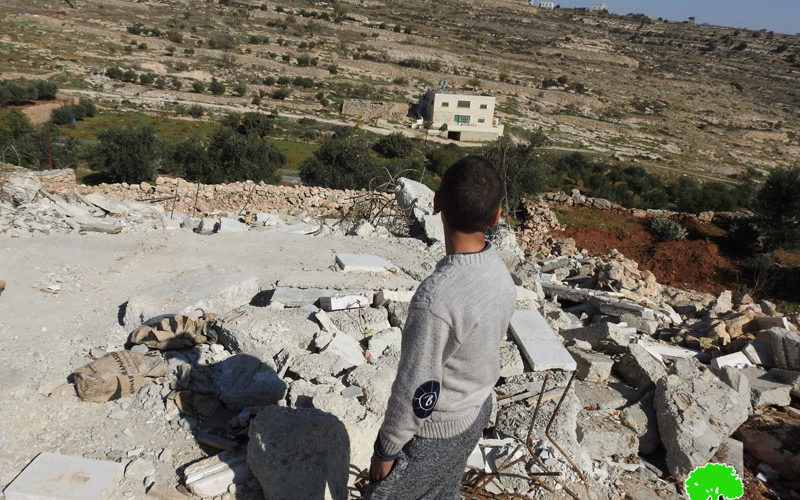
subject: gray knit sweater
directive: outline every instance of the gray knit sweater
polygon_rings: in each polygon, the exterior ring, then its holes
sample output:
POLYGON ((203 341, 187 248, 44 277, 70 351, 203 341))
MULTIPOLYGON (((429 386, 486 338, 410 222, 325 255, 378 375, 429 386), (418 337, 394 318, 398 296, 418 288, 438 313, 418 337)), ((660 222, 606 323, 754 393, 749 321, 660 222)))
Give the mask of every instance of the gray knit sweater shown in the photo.
POLYGON ((421 283, 412 300, 402 338, 400 363, 383 423, 375 444, 376 455, 384 460, 392 460, 409 440, 416 436, 428 438, 449 438, 465 432, 475 420, 482 406, 500 375, 499 344, 505 336, 515 304, 516 290, 509 271, 489 242, 481 252, 449 255, 441 260, 432 274, 421 283))

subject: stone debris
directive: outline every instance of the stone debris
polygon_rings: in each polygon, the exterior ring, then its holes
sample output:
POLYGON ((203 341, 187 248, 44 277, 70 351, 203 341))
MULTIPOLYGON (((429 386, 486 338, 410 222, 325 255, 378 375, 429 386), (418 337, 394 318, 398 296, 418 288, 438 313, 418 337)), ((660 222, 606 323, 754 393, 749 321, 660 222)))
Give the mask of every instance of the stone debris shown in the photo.
POLYGON ((115 487, 121 478, 123 469, 122 464, 115 462, 45 452, 38 455, 3 491, 6 500, 27 500, 45 498, 55 498, 51 495, 57 492, 58 498, 102 500, 110 497, 115 487))
MULTIPOLYGON (((764 470, 792 478, 797 457, 774 442, 791 438, 750 424, 778 412, 791 412, 792 398, 800 398, 800 353, 795 316, 780 316, 775 305, 724 292, 717 296, 663 287, 653 275, 615 250, 592 258, 577 250, 574 241, 554 241, 547 233, 559 223, 547 205, 525 201, 530 217, 515 232, 503 222, 489 235, 517 284, 517 308, 500 349, 500 377, 494 391, 496 409, 470 463, 489 474, 518 457, 521 461, 494 483, 495 493, 529 494, 532 458, 524 444, 529 442, 537 457, 571 489, 591 488, 603 497, 668 497, 657 463, 665 463, 673 482, 709 460, 721 460, 741 470, 743 451, 761 461, 764 470), (550 432, 569 460, 544 436, 557 408, 550 432), (541 392, 543 401, 533 423, 533 408, 541 392), (587 477, 584 483, 573 464, 587 477)), ((143 409, 210 448, 229 450, 184 467, 183 484, 196 496, 231 498, 248 489, 262 489, 264 498, 347 498, 348 487, 358 489, 349 470, 363 470, 368 464, 399 362, 402 332, 415 290, 443 253, 441 216, 433 213, 433 191, 415 181, 399 178, 393 198, 411 222, 410 237, 400 241, 419 256, 386 259, 378 255, 337 253, 330 261, 307 264, 266 284, 250 274, 207 268, 168 278, 131 296, 123 306, 126 334, 150 324, 144 344, 128 345, 134 353, 169 347, 169 351, 150 353, 164 362, 165 370, 135 386, 128 398, 103 404, 102 416, 115 425, 125 425, 143 409), (208 320, 196 340, 168 346, 166 322, 175 314, 208 320)), ((326 236, 369 239, 400 235, 386 219, 314 218, 334 210, 346 215, 360 193, 246 183, 199 188, 198 210, 185 204, 198 193, 198 185, 160 177, 154 186, 71 187, 53 193, 48 174, 14 173, 0 195, 0 230, 15 238, 45 232, 193 230, 202 235, 255 231, 300 233, 304 239, 326 236), (161 205, 146 202, 152 189, 159 196, 180 195, 176 204, 192 214, 167 214, 172 199, 161 205), (214 206, 226 193, 231 199, 214 206)), ((128 461, 124 478, 155 491, 163 460, 158 453, 137 448, 114 456, 128 461)), ((110 342, 83 348, 74 366, 102 357, 117 348, 110 342)), ((70 291, 56 278, 34 285, 54 296, 70 291)), ((43 392, 59 395, 54 383, 43 392)))

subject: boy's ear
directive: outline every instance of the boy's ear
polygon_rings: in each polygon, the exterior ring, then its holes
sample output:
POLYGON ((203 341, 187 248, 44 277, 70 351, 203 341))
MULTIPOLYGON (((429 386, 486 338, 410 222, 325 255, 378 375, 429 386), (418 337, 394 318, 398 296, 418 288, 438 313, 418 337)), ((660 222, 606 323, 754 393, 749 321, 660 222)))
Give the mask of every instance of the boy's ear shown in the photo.
POLYGON ((441 210, 440 194, 437 190, 434 195, 433 206, 433 212, 434 214, 438 214, 441 210))
POLYGON ((495 227, 499 222, 499 220, 501 216, 502 210, 502 206, 500 206, 495 213, 489 226, 490 227, 495 227))

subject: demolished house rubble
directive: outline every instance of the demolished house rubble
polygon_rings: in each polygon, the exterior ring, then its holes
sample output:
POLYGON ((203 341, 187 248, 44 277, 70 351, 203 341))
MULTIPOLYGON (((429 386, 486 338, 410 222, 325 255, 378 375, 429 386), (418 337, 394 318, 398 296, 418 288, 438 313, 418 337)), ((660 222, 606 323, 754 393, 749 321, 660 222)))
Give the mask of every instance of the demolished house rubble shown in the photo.
MULTIPOLYGON (((495 410, 471 458, 462 491, 473 498, 549 497, 596 498, 677 498, 685 478, 695 467, 721 458, 743 471, 743 452, 771 471, 770 485, 792 489, 800 473, 800 452, 781 443, 798 441, 785 430, 800 418, 791 405, 800 398, 800 339, 795 318, 782 317, 773 306, 724 293, 716 296, 663 286, 652 275, 613 249, 600 257, 578 252, 573 242, 561 242, 542 256, 547 230, 520 243, 508 226, 503 225, 489 236, 505 260, 518 287, 517 308, 501 350, 501 377, 494 390, 495 410)), ((418 261, 391 261, 380 256, 341 253, 265 284, 246 273, 219 273, 210 268, 142 288, 121 308, 122 322, 130 333, 127 351, 107 353, 97 350, 100 359, 74 373, 77 385, 93 377, 101 382, 86 400, 115 400, 133 395, 203 443, 211 456, 197 464, 159 463, 181 469, 181 488, 198 497, 245 498, 359 498, 372 450, 399 361, 402 329, 413 292, 444 252, 432 205, 434 193, 417 181, 399 179, 395 202, 406 218, 418 261), (129 364, 97 363, 123 356, 129 364), (127 364, 147 367, 135 374, 127 364)), ((117 199, 99 194, 50 194, 44 174, 17 172, 6 178, 0 198, 0 216, 6 236, 17 237, 48 231, 85 231, 116 227, 119 231, 186 230, 205 238, 224 231, 294 231, 321 236, 334 232, 356 238, 395 237, 377 218, 369 231, 351 231, 342 221, 276 213, 246 213, 172 215, 168 200, 161 205, 117 199)), ((546 228, 558 222, 545 205, 528 207, 546 228)), ((24 473, 5 493, 26 489, 24 473)))

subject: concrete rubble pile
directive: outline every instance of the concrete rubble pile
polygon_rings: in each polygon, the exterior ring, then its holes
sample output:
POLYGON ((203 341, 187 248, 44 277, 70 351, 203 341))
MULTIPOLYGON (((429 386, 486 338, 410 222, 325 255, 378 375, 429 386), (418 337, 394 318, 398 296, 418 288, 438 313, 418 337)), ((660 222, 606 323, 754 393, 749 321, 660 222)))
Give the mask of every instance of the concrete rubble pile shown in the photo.
MULTIPOLYGON (((540 260, 527 260, 511 229, 503 224, 489 236, 510 269, 517 286, 517 308, 501 350, 501 377, 494 390, 495 412, 471 458, 466 492, 492 494, 515 493, 531 497, 616 498, 676 498, 688 473, 712 460, 729 464, 744 474, 743 452, 753 455, 773 482, 796 481, 800 454, 779 445, 787 436, 776 423, 799 418, 789 405, 800 397, 800 341, 796 317, 781 316, 774 305, 724 293, 717 297, 664 287, 649 273, 614 250, 601 257, 584 256, 569 242, 561 242, 540 260)), ((175 315, 209 323, 195 346, 159 351, 171 368, 168 376, 148 380, 135 399, 218 453, 191 466, 168 459, 158 465, 181 469, 182 487, 198 497, 245 498, 348 498, 359 491, 388 399, 399 361, 402 329, 414 291, 443 253, 441 220, 433 212, 433 193, 421 183, 401 178, 396 193, 397 204, 413 222, 412 237, 403 240, 421 257, 415 262, 393 262, 375 255, 341 253, 267 284, 246 273, 208 272, 175 277, 131 296, 122 311, 125 328, 132 332, 175 315)), ((247 223, 224 217, 188 223, 200 233, 255 229, 288 230, 325 235, 337 230, 359 238, 390 237, 387 228, 363 232, 334 224, 264 213, 247 223)), ((28 193, 27 205, 40 189, 15 180, 12 196, 28 193)), ((129 349, 143 354, 169 343, 130 343, 129 349)), ((153 474, 144 464, 137 474, 145 479, 153 474)), ((79 203, 56 197, 67 206, 79 203)), ((557 223, 546 211, 539 215, 557 223)))

